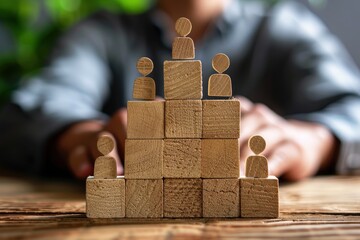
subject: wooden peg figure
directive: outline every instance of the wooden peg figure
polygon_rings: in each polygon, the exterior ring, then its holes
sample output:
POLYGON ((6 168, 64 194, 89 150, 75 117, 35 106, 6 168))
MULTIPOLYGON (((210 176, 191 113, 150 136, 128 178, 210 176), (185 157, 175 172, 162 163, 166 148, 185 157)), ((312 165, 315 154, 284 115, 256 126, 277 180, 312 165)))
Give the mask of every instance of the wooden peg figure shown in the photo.
POLYGON ((222 53, 217 53, 212 60, 212 66, 213 68, 217 73, 210 76, 208 84, 208 96, 229 97, 233 96, 232 95, 232 88, 231 79, 229 75, 222 73, 224 72, 228 69, 230 65, 230 61, 227 55, 226 55, 222 53))
POLYGON ((138 77, 134 82, 133 93, 133 97, 134 99, 147 100, 153 100, 155 99, 156 91, 155 82, 153 78, 146 76, 149 74, 153 71, 153 64, 152 60, 146 57, 141 57, 138 61, 136 66, 139 73, 143 75, 142 77, 138 77))
POLYGON ((117 172, 116 161, 115 156, 117 156, 116 151, 117 151, 116 147, 116 143, 114 137, 110 134, 106 132, 104 132, 100 134, 100 135, 97 142, 97 146, 98 150, 103 156, 99 156, 95 161, 94 170, 94 178, 97 179, 115 179, 117 176, 117 172))
POLYGON ((249 139, 248 144, 250 148, 255 154, 256 155, 250 156, 246 159, 245 166, 245 176, 247 177, 262 178, 267 178, 268 176, 268 161, 265 156, 260 155, 264 150, 266 146, 266 144, 265 139, 260 136, 257 135, 253 136, 249 139))
POLYGON ((175 29, 177 33, 180 37, 176 37, 173 43, 172 48, 172 58, 175 59, 194 59, 195 57, 195 49, 193 40, 186 36, 191 32, 192 28, 192 25, 189 19, 185 18, 186 17, 182 17, 177 20, 175 25, 175 29))

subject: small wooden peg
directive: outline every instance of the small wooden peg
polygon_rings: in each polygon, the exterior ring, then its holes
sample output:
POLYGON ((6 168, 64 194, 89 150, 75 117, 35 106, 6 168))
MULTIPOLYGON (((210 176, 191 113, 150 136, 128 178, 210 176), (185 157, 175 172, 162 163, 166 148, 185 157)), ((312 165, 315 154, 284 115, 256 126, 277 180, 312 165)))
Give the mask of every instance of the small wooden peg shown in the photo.
POLYGON ((151 73, 153 70, 153 63, 151 59, 146 57, 141 57, 138 61, 136 66, 139 73, 143 75, 144 77, 151 73))
POLYGON ((228 69, 230 65, 230 61, 227 55, 222 53, 219 53, 215 55, 212 60, 212 66, 214 70, 221 74, 222 73, 228 69))
POLYGON ((264 138, 258 135, 257 135, 250 137, 248 144, 251 150, 257 155, 258 155, 263 152, 266 146, 266 142, 265 142, 264 138))
POLYGON ((191 31, 192 29, 192 25, 189 19, 185 18, 186 17, 182 17, 177 20, 175 25, 175 29, 178 35, 182 37, 186 37, 191 31))

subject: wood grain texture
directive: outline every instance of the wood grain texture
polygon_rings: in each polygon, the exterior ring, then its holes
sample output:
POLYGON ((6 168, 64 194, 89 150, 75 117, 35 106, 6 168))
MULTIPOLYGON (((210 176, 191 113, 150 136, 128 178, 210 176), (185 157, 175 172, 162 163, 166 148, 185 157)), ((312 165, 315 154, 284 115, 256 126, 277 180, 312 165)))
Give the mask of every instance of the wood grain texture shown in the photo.
POLYGON ((265 150, 266 146, 266 143, 264 138, 258 135, 254 135, 249 139, 248 144, 249 148, 257 155, 261 153, 265 150))
POLYGON ((119 177, 115 179, 95 179, 92 177, 88 177, 86 183, 86 214, 88 218, 121 218, 125 217, 125 181, 123 177, 119 177))
POLYGON ((140 74, 144 75, 142 76, 147 76, 149 74, 153 71, 153 67, 154 67, 153 63, 151 59, 147 57, 141 57, 137 62, 137 63, 136 67, 140 74))
POLYGON ((165 108, 165 134, 166 138, 201 138, 202 134, 202 100, 170 100, 166 101, 165 108))
POLYGON ((230 100, 203 100, 203 138, 240 138, 240 101, 236 99, 232 99, 230 100))
POLYGON ((183 99, 193 99, 198 100, 202 99, 202 63, 198 60, 185 60, 181 61, 164 61, 164 96, 166 100, 183 99))
POLYGON ((268 162, 266 158, 266 157, 258 155, 256 156, 250 156, 246 159, 245 164, 245 176, 248 177, 263 178, 267 178, 268 176, 268 162))
POLYGON ((203 217, 239 217, 240 204, 239 191, 239 179, 203 179, 203 217))
POLYGON ((201 168, 202 174, 201 173, 202 178, 238 178, 240 173, 239 164, 240 160, 240 156, 239 139, 202 139, 202 164, 201 168))
POLYGON ((145 100, 154 100, 156 95, 156 87, 154 79, 149 77, 140 77, 135 79, 133 87, 133 97, 134 99, 145 100))
POLYGON ((192 26, 191 22, 188 18, 182 17, 178 19, 177 20, 175 24, 175 30, 177 33, 179 35, 183 37, 187 36, 191 31, 192 30, 192 26))
POLYGON ((279 185, 278 180, 275 176, 271 176, 267 178, 240 178, 240 192, 241 200, 240 204, 241 208, 241 217, 246 217, 279 218, 279 185))
POLYGON ((51 180, 39 178, 31 178, 14 174, 10 176, 8 171, 0 171, 0 239, 70 239, 136 239, 216 239, 264 239, 268 238, 279 239, 357 239, 360 234, 360 191, 356 191, 360 183, 360 176, 321 176, 310 178, 300 182, 284 184, 280 186, 280 218, 274 219, 254 218, 192 218, 174 219, 170 218, 154 219, 119 218, 115 219, 90 219, 85 216, 85 200, 84 184, 79 182, 59 180, 51 180))
POLYGON ((128 101, 128 105, 127 126, 127 139, 164 139, 164 111, 165 105, 164 101, 128 101))
POLYGON ((201 178, 201 139, 165 139, 164 143, 163 166, 163 171, 164 177, 169 178, 201 178))
POLYGON ((126 179, 161 179, 163 176, 162 166, 163 164, 163 140, 131 140, 127 139, 125 142, 125 166, 124 171, 126 179))
POLYGON ((231 97, 232 95, 232 85, 230 76, 226 74, 214 74, 210 76, 208 84, 208 96, 231 97))
POLYGON ((94 169, 94 178, 97 179, 115 179, 117 175, 117 170, 116 161, 113 157, 107 156, 100 156, 95 160, 94 169))
POLYGON ((126 180, 126 218, 159 218, 163 217, 163 179, 147 179, 145 180, 126 180))
POLYGON ((183 218, 202 217, 202 179, 164 179, 164 217, 175 218, 183 218))
POLYGON ((100 134, 97 141, 97 148, 100 153, 105 156, 106 155, 110 154, 116 147, 116 142, 113 136, 110 134, 106 132, 102 132, 104 133, 100 133, 100 134))
POLYGON ((178 37, 174 39, 172 46, 172 59, 178 59, 182 60, 193 59, 195 58, 195 50, 194 43, 192 39, 187 37, 178 37))
POLYGON ((215 71, 221 74, 222 73, 226 71, 229 68, 230 64, 230 60, 228 56, 226 54, 222 53, 219 53, 215 55, 212 60, 212 66, 215 71))

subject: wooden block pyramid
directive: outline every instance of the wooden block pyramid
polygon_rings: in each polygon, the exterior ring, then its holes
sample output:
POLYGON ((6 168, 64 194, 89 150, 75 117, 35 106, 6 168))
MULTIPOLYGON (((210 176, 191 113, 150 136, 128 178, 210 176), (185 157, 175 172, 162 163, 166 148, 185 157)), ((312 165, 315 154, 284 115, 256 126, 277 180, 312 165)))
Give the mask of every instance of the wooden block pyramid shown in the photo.
POLYGON ((279 216, 278 178, 268 175, 268 160, 260 154, 265 148, 266 143, 261 136, 253 136, 249 141, 249 146, 255 154, 246 160, 246 177, 240 177, 240 148, 239 144, 240 130, 240 101, 232 97, 231 77, 224 73, 230 65, 230 60, 226 55, 221 53, 214 56, 212 66, 217 73, 212 75, 209 79, 208 95, 219 97, 215 100, 202 100, 202 66, 200 60, 193 60, 195 56, 194 42, 187 36, 191 30, 191 22, 185 18, 179 18, 174 27, 179 35, 173 42, 172 60, 164 61, 164 89, 165 101, 155 101, 155 80, 146 76, 154 70, 152 61, 145 57, 138 59, 137 68, 143 76, 136 79, 134 83, 133 98, 138 100, 128 102, 128 121, 127 138, 125 144, 125 177, 116 177, 115 159, 107 155, 116 148, 114 139, 104 136, 100 137, 98 147, 103 156, 96 159, 94 177, 88 177, 86 186, 87 218, 175 218, 254 217, 275 218, 279 216))

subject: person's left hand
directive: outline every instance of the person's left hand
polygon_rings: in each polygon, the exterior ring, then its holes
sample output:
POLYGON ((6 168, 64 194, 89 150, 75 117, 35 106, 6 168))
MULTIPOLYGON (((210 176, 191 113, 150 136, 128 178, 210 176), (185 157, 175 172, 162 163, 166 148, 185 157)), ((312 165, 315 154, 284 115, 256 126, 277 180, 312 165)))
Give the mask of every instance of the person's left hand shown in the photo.
POLYGON ((337 143, 336 139, 328 129, 322 125, 315 123, 305 122, 293 120, 287 120, 281 117, 264 105, 260 104, 255 104, 243 97, 239 97, 241 104, 242 121, 241 119, 240 153, 241 163, 243 164, 248 156, 254 155, 249 148, 247 142, 252 135, 261 135, 266 141, 266 148, 262 154, 268 158, 269 162, 269 174, 277 176, 283 176, 288 180, 297 181, 316 174, 319 169, 328 167, 332 160, 337 143))

